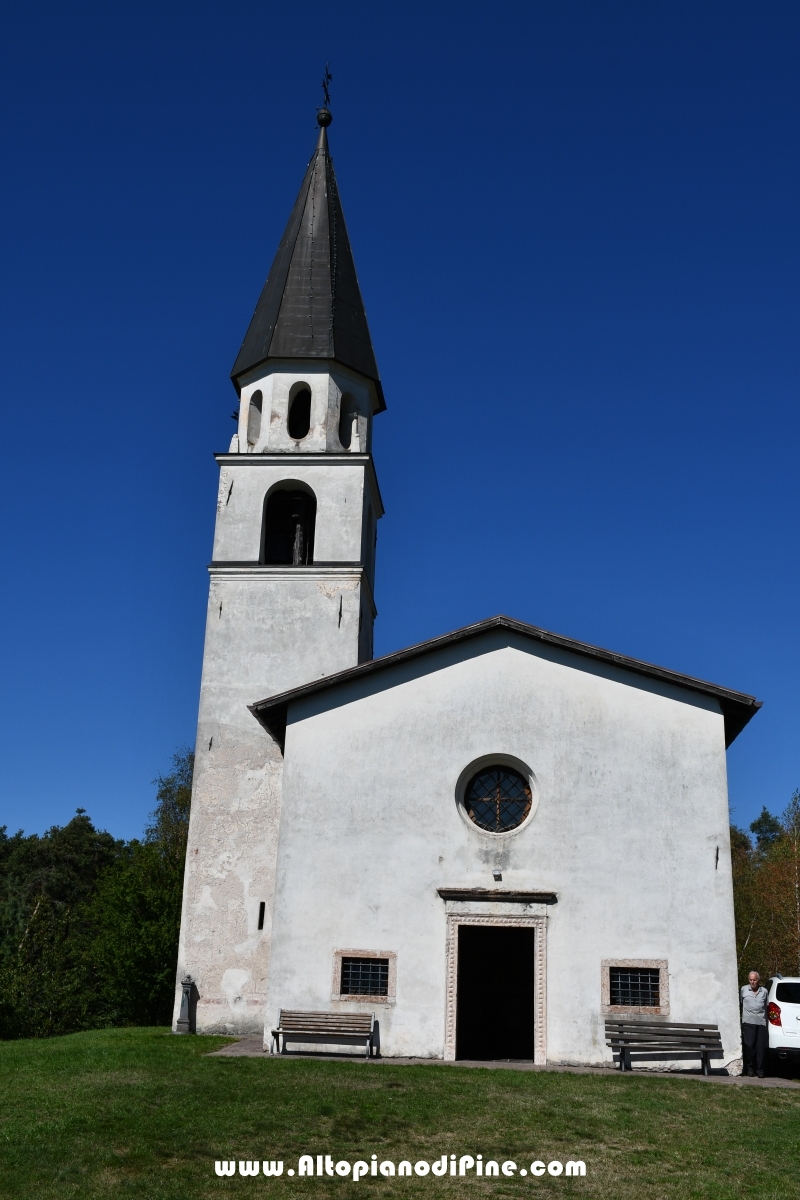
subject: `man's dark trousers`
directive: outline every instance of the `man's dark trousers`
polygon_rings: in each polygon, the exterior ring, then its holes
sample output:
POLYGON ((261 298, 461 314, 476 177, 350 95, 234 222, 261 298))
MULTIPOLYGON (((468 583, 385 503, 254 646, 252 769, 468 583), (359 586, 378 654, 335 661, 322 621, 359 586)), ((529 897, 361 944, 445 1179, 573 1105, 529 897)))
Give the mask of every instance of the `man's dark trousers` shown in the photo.
POLYGON ((745 1070, 753 1069, 763 1073, 764 1069, 768 1041, 766 1025, 761 1025, 746 1023, 742 1025, 742 1033, 745 1070))

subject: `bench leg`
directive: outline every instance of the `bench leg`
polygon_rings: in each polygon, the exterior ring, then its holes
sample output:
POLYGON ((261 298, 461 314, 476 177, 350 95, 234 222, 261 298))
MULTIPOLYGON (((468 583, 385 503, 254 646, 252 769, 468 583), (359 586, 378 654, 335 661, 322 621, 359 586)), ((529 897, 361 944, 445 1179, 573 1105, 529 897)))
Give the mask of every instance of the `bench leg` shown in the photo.
POLYGON ((711 1071, 710 1058, 708 1052, 703 1052, 702 1057, 702 1073, 705 1075, 711 1075, 711 1071))

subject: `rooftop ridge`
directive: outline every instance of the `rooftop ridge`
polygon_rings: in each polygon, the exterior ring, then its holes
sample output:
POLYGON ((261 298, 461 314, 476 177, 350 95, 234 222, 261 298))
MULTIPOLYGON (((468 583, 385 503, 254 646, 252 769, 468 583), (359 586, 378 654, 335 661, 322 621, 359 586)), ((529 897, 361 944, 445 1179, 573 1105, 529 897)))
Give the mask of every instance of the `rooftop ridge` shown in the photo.
POLYGON ((391 653, 254 703, 248 707, 254 716, 282 746, 288 705, 294 701, 439 650, 455 643, 466 641, 495 629, 504 628, 535 640, 562 648, 582 656, 714 698, 719 701, 725 723, 726 746, 730 745, 763 704, 752 696, 684 674, 554 633, 504 615, 499 615, 391 653))

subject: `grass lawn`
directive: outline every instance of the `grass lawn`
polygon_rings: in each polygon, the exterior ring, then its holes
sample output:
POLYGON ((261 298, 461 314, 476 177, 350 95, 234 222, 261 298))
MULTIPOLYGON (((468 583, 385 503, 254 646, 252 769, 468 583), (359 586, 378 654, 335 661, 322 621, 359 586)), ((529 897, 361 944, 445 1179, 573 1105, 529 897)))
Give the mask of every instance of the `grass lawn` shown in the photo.
POLYGON ((127 1029, 0 1044, 0 1196, 32 1200, 129 1196, 183 1200, 234 1195, 344 1197, 356 1192, 370 1196, 516 1196, 571 1194, 614 1200, 672 1197, 800 1197, 800 1091, 705 1084, 695 1080, 598 1076, 283 1059, 208 1058, 208 1052, 226 1043, 222 1038, 176 1037, 162 1029, 127 1029), (451 1152, 517 1162, 528 1169, 532 1160, 585 1160, 586 1178, 476 1178, 474 1171, 464 1178, 290 1178, 286 1173, 302 1153, 331 1154, 334 1159, 433 1160, 451 1152), (281 1178, 216 1178, 214 1159, 284 1160, 281 1178))

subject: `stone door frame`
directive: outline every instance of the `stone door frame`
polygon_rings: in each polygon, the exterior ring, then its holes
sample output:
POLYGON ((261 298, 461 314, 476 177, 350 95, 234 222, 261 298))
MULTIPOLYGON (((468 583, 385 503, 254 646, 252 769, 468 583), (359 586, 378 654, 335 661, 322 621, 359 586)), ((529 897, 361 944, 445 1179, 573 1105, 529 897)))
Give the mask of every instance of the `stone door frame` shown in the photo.
POLYGON ((547 1060, 546 1036, 547 1026, 546 1001, 546 948, 547 918, 543 915, 476 915, 460 912, 447 914, 446 957, 446 1003, 444 1061, 455 1061, 456 1055, 457 988, 458 970, 458 929, 461 925, 530 928, 535 930, 534 967, 534 1065, 545 1065, 547 1060))

